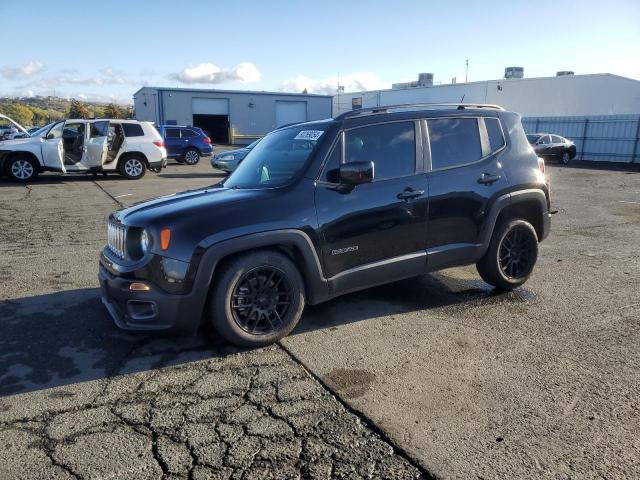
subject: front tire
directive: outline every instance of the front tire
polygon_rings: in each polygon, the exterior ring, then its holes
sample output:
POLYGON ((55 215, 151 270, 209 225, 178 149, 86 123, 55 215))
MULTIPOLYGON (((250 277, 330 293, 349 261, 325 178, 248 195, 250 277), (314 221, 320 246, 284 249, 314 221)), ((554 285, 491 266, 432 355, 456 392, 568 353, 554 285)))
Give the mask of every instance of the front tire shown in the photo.
POLYGON ((136 156, 131 156, 124 159, 120 164, 119 170, 121 175, 130 180, 135 180, 139 179, 143 177, 146 171, 146 163, 144 159, 140 157, 136 156))
POLYGON ((38 169, 33 159, 26 156, 17 156, 8 161, 7 170, 6 170, 9 177, 14 181, 24 183, 35 180, 38 174, 38 169))
POLYGON ((569 164, 572 158, 571 154, 569 150, 566 150, 562 155, 560 160, 562 164, 566 165, 569 164))
POLYGON ((189 148, 185 153, 184 158, 184 162, 188 165, 195 165, 199 162, 200 158, 200 154, 198 150, 194 148, 189 148))
POLYGON ((233 344, 244 347, 258 347, 273 343, 290 333, 297 324, 301 316, 305 305, 304 286, 302 278, 296 267, 288 257, 276 251, 264 250, 240 255, 229 262, 215 279, 215 284, 210 298, 212 325, 221 336, 233 344))
POLYGON ((527 221, 516 219, 502 223, 494 230, 488 250, 482 258, 476 265, 479 273, 484 281, 502 290, 513 290, 526 282, 531 274, 537 260, 538 248, 538 239, 534 227, 527 221))

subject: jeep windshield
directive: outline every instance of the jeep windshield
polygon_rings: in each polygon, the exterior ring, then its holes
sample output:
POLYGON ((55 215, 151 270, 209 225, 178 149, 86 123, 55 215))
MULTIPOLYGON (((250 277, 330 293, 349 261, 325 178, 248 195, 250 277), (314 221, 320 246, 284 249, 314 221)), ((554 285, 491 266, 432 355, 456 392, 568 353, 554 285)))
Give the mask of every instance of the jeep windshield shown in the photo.
POLYGON ((311 123, 275 131, 267 135, 251 150, 224 184, 226 188, 254 189, 279 187, 286 184, 301 171, 328 127, 329 123, 311 123))

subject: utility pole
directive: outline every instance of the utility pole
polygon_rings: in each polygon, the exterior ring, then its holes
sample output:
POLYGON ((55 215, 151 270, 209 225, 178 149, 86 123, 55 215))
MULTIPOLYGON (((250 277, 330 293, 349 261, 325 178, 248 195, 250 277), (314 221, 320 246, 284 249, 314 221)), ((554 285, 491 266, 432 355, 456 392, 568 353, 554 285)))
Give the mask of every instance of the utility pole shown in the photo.
POLYGON ((468 83, 468 69, 469 61, 470 60, 466 59, 465 64, 466 68, 465 77, 465 83, 468 83))

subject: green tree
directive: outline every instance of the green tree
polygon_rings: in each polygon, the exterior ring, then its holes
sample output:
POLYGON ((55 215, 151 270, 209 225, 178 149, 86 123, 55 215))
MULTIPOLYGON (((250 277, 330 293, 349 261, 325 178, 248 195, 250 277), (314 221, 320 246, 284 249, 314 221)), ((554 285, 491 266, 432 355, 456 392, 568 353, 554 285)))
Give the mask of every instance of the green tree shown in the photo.
POLYGON ((104 117, 107 118, 112 118, 114 119, 123 118, 123 114, 124 112, 119 107, 112 103, 110 103, 105 107, 104 112, 104 117))
POLYGON ((85 105, 81 102, 75 99, 72 99, 70 104, 68 118, 87 118, 89 115, 89 111, 85 105))
POLYGON ((12 119, 16 122, 26 127, 31 126, 33 121, 34 113, 29 107, 18 102, 13 102, 9 104, 0 107, 0 112, 4 114, 12 119))

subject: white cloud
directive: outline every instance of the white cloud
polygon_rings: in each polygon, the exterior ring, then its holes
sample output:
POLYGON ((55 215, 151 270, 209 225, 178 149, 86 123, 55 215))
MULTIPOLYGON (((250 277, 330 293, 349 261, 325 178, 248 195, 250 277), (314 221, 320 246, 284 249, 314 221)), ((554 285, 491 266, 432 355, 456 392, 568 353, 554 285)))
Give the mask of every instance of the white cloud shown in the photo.
POLYGON ((16 67, 12 67, 8 66, 0 67, 0 76, 6 79, 11 80, 18 80, 30 77, 42 71, 45 65, 37 61, 29 61, 20 66, 16 67))
POLYGON ((384 82, 374 73, 366 72, 364 73, 356 73, 344 76, 335 76, 317 80, 302 75, 289 79, 285 80, 282 84, 281 90, 289 92, 300 92, 306 89, 310 93, 317 93, 333 95, 337 93, 338 85, 345 87, 345 92, 363 91, 385 89, 391 86, 384 82))
POLYGON ((168 77, 186 84, 218 84, 231 82, 250 83, 257 82, 261 79, 261 74, 257 68, 251 62, 243 62, 231 69, 223 69, 211 63, 202 63, 195 66, 188 67, 177 73, 172 74, 168 77))

